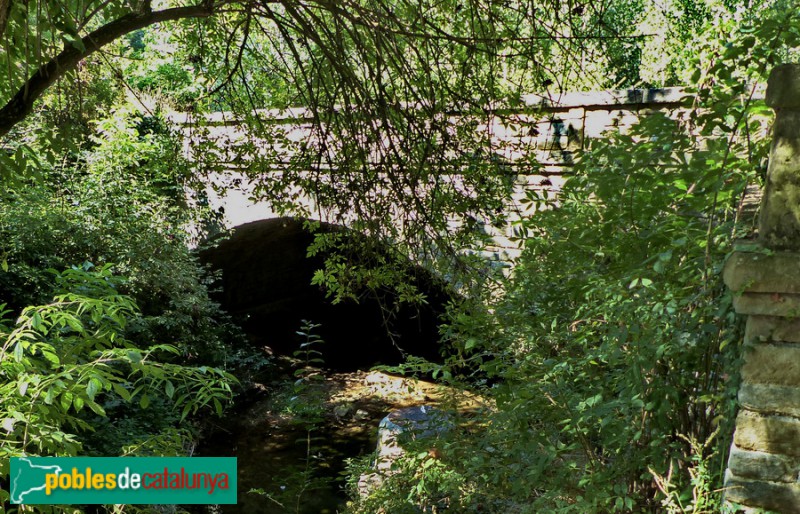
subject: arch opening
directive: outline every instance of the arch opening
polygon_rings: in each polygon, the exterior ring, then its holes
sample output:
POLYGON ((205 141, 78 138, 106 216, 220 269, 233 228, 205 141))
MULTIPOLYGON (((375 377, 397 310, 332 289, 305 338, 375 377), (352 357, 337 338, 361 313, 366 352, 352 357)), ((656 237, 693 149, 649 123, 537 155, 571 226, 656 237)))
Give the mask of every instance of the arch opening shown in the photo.
MULTIPOLYGON (((333 305, 321 287, 311 284, 314 273, 323 267, 326 255, 306 256, 315 235, 305 228, 305 219, 284 217, 257 221, 238 226, 229 238, 200 253, 201 262, 221 272, 221 284, 216 297, 222 306, 238 322, 253 345, 267 348, 274 354, 291 356, 305 339, 296 333, 305 319, 320 325, 316 332, 324 341, 318 349, 323 352, 324 367, 345 371, 368 368, 377 364, 394 365, 401 363, 408 354, 434 361, 440 360, 439 330, 440 318, 450 297, 443 282, 418 266, 414 266, 414 284, 426 297, 426 303, 421 305, 401 304, 393 293, 372 291, 360 297, 358 302, 348 300, 333 305), (391 318, 387 320, 383 309, 388 305, 394 308, 391 318)), ((350 230, 337 225, 321 223, 320 230, 324 232, 350 230)))

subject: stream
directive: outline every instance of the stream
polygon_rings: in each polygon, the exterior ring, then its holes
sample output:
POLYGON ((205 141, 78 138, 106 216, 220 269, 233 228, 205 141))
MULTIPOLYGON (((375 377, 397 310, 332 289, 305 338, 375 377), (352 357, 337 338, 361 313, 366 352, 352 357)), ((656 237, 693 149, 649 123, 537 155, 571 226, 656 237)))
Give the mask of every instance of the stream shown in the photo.
POLYGON ((476 396, 425 381, 409 379, 373 371, 339 372, 321 371, 314 388, 303 392, 304 398, 292 398, 291 391, 271 390, 265 386, 262 395, 239 414, 211 424, 212 428, 198 447, 197 454, 201 456, 232 456, 238 459, 238 504, 207 508, 201 512, 285 514, 331 514, 343 511, 348 498, 345 477, 347 459, 362 457, 366 463, 376 448, 378 423, 390 412, 401 408, 419 405, 437 405, 456 397, 460 408, 470 409, 482 405, 476 396), (320 420, 311 431, 308 425, 298 424, 298 419, 308 415, 294 407, 307 400, 320 420))

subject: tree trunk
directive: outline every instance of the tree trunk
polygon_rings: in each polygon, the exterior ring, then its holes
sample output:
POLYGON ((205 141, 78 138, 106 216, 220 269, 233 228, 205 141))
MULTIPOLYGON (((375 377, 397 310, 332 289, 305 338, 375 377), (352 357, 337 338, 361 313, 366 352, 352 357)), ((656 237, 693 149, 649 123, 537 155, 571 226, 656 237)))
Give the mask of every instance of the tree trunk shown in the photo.
POLYGON ((0 0, 0 37, 4 34, 8 22, 12 1, 10 0, 0 0))

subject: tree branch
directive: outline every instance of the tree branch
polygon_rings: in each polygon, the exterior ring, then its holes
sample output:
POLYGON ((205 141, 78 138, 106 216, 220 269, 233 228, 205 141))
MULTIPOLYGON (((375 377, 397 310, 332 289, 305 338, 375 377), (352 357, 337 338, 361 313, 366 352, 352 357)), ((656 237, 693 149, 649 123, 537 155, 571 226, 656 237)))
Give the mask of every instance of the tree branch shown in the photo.
POLYGON ((201 18, 213 15, 216 7, 213 2, 204 2, 199 5, 173 8, 153 12, 147 11, 127 14, 101 27, 81 39, 82 45, 73 45, 66 48, 59 54, 43 65, 34 73, 0 111, 0 138, 4 137, 11 129, 31 112, 36 101, 48 88, 67 72, 76 67, 79 62, 107 44, 128 33, 162 22, 190 18, 201 18))

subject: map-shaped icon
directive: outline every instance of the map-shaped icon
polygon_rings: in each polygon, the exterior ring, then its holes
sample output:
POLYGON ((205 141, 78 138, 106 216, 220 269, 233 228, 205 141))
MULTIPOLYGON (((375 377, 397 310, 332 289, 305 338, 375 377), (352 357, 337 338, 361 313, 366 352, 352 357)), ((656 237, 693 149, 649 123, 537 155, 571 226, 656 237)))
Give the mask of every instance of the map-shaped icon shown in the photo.
POLYGON ((61 466, 53 465, 47 466, 34 464, 27 458, 19 458, 12 460, 11 502, 14 504, 22 504, 25 500, 25 496, 31 493, 44 490, 46 486, 46 474, 59 474, 62 470, 61 466))

